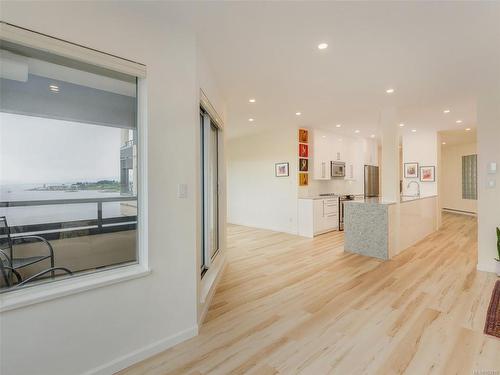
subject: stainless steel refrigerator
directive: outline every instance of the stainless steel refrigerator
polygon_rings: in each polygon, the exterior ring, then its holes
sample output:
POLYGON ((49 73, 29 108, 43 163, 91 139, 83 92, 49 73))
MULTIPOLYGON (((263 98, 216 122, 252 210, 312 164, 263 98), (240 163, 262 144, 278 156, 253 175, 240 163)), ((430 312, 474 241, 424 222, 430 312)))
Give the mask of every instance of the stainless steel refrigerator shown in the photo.
POLYGON ((375 166, 365 165, 364 170, 364 193, 365 197, 379 197, 379 167, 375 166))

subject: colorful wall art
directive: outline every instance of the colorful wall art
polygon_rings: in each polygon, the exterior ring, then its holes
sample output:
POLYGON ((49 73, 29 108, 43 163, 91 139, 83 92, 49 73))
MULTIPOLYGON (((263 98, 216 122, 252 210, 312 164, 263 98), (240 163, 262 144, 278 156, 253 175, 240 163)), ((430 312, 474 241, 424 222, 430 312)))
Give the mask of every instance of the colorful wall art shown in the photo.
POLYGON ((308 176, 309 162, 309 142, 308 144, 309 136, 309 131, 306 129, 299 129, 298 132, 299 159, 298 167, 299 173, 298 178, 299 186, 307 186, 309 180, 308 176))

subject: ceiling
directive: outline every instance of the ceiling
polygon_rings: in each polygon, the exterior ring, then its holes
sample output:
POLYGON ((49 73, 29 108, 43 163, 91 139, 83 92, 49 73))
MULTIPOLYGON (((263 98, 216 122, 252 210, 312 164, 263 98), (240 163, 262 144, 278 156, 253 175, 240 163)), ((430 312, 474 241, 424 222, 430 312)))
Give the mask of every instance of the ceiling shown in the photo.
POLYGON ((461 130, 449 130, 440 132, 440 140, 445 143, 445 146, 452 146, 462 144, 469 144, 477 142, 477 130, 473 128, 468 131, 461 130))
POLYGON ((176 3, 176 7, 197 30, 199 43, 214 73, 226 100, 228 137, 235 137, 275 128, 306 126, 331 129, 353 135, 355 129, 360 130, 359 136, 378 134, 379 111, 385 107, 397 107, 398 121, 406 124, 404 130, 419 129, 457 129, 474 126, 476 121, 476 96, 482 82, 492 74, 500 74, 500 2, 250 2, 218 2, 176 3), (328 49, 320 50, 316 46, 322 42, 328 43, 328 49), (394 95, 385 94, 387 88, 395 88, 394 95), (249 98, 256 98, 256 103, 249 103, 249 98), (443 109, 450 109, 450 114, 444 114, 443 109), (335 124, 342 124, 341 129, 335 128, 335 124), (300 110, 301 116, 294 115, 300 110))

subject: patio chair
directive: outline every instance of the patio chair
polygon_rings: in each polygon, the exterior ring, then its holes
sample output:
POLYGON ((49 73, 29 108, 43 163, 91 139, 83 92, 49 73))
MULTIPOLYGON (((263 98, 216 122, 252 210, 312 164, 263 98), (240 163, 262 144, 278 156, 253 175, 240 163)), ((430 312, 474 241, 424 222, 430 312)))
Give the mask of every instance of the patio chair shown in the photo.
POLYGON ((18 236, 12 237, 10 229, 5 216, 0 216, 0 272, 6 285, 10 287, 13 286, 19 287, 49 273, 53 279, 56 271, 62 271, 72 276, 72 271, 64 267, 55 267, 55 259, 53 249, 51 245, 45 238, 38 236, 18 236), (14 251, 16 243, 37 242, 41 243, 47 248, 48 252, 44 254, 27 257, 16 257, 14 251), (18 270, 46 260, 50 260, 50 267, 31 276, 24 280, 18 270), (14 275, 16 279, 15 283, 13 280, 14 275))

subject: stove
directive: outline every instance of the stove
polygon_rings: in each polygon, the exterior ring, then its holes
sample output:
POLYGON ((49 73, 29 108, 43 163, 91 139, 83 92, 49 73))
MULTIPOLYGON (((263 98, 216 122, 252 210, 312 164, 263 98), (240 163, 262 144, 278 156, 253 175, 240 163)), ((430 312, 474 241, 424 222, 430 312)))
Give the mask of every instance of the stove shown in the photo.
POLYGON ((350 201, 355 200, 355 196, 353 195, 342 195, 340 196, 339 197, 339 231, 343 231, 344 229, 344 202, 346 201, 350 201))

